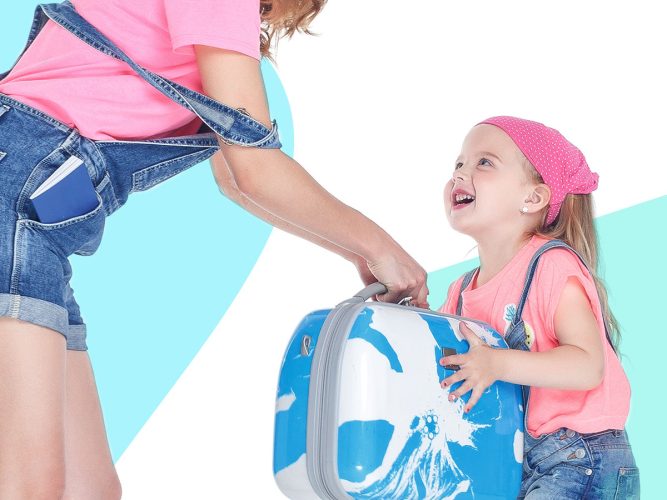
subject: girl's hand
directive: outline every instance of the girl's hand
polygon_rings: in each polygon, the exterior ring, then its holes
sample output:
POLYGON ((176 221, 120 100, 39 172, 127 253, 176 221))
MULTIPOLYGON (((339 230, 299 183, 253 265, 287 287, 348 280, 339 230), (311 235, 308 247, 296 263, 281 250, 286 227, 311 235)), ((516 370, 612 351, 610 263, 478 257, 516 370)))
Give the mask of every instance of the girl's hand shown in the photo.
POLYGON ((459 324, 459 330, 471 347, 467 353, 447 356, 440 359, 440 365, 458 365, 460 369, 440 383, 443 388, 450 386, 460 381, 464 381, 459 388, 449 394, 449 400, 453 401, 472 390, 468 403, 465 408, 466 413, 476 404, 485 390, 499 378, 497 374, 495 350, 490 347, 471 330, 462 320, 459 324))

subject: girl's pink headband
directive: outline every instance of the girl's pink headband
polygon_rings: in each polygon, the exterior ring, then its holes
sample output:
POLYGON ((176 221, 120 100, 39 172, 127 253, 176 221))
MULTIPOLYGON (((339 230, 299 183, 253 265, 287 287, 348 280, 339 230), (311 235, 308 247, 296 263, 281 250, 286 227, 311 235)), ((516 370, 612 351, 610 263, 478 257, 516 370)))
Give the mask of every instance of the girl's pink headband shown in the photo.
POLYGON ((599 175, 590 171, 584 156, 580 150, 568 141, 556 130, 537 122, 508 116, 496 116, 479 123, 493 125, 503 130, 513 141, 539 173, 551 190, 551 199, 546 224, 550 225, 556 218, 566 194, 589 194, 597 188, 599 175))

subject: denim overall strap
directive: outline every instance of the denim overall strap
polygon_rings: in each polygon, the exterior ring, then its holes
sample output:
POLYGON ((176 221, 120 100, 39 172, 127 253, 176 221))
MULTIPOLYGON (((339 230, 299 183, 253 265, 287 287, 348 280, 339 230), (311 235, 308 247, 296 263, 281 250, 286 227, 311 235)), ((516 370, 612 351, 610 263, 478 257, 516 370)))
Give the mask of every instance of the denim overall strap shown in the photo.
POLYGON ((456 313, 457 316, 460 316, 462 312, 462 307, 463 303, 462 294, 465 289, 469 285, 473 278, 475 274, 479 268, 476 268, 468 272, 464 276, 460 288, 457 302, 456 313))
MULTIPOLYGON (((577 256, 588 270, 588 266, 580 255, 571 247, 561 240, 550 240, 539 248, 532 257, 527 269, 524 285, 517 307, 515 315, 504 336, 505 341, 510 348, 519 350, 530 351, 530 347, 527 343, 527 338, 525 326, 522 315, 537 267, 540 257, 547 251, 554 248, 566 248, 577 256)), ((457 315, 460 315, 462 308, 462 293, 472 279, 477 269, 468 272, 464 277, 459 294, 457 308, 457 315)), ((524 402, 525 413, 527 416, 527 405, 530 388, 529 386, 522 386, 522 390, 524 402)), ((615 350, 609 335, 609 329, 605 321, 604 325, 607 339, 611 347, 615 350)))
POLYGON ((269 148, 281 148, 275 119, 270 130, 243 112, 225 105, 206 96, 160 76, 138 65, 97 29, 76 12, 70 1, 57 4, 42 4, 37 7, 31 33, 33 39, 49 18, 95 49, 109 56, 126 63, 142 78, 163 94, 194 113, 227 143, 246 147, 269 148))
MULTIPOLYGON (((575 254, 590 273, 591 271, 582 256, 566 243, 561 240, 550 240, 539 248, 532 257, 527 270, 524 286, 510 330, 512 331, 512 327, 522 321, 522 314, 528 295, 533 278, 536 271, 539 258, 547 251, 554 248, 564 248, 575 254)), ((520 343, 525 346, 525 331, 523 331, 523 338, 511 339, 506 339, 511 348, 516 348, 511 343, 520 343)), ((605 318, 604 320, 605 333, 608 341, 615 353, 616 351, 609 335, 609 328, 605 318)))

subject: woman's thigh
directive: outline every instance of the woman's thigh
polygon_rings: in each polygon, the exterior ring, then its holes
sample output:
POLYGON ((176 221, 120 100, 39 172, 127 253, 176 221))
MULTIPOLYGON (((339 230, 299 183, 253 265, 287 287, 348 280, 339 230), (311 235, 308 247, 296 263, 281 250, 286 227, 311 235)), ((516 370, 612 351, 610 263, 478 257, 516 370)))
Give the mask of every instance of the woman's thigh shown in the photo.
POLYGON ((0 498, 20 498, 11 495, 28 487, 36 487, 35 482, 43 484, 46 489, 61 487, 64 476, 64 413, 66 357, 65 338, 55 331, 11 318, 0 317, 0 498))
POLYGON ((66 457, 66 480, 65 499, 93 498, 100 499, 120 498, 120 484, 113 464, 105 429, 98 393, 90 360, 87 351, 71 351, 67 352, 65 418, 66 439, 65 443, 66 457))

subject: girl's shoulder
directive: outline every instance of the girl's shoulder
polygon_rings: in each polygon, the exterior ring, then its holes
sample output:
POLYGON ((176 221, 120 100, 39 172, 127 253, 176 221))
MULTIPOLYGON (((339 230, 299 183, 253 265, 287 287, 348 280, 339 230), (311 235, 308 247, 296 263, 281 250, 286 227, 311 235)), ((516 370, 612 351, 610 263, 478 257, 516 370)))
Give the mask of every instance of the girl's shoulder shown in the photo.
MULTIPOLYGON (((582 277, 591 278, 591 275, 587 267, 578 256, 575 252, 567 248, 557 247, 546 251, 540 256, 537 269, 537 275, 546 273, 556 275, 563 275, 567 276, 574 275, 581 275, 582 277)), ((541 237, 535 237, 534 246, 535 244, 535 253, 542 245, 551 240, 541 237)))
POLYGON ((544 253, 540 258, 531 288, 531 295, 542 318, 549 330, 553 330, 553 318, 561 296, 566 285, 572 279, 578 282, 588 297, 594 310, 599 309, 599 300, 594 279, 586 266, 575 253, 565 248, 552 248, 544 253))

